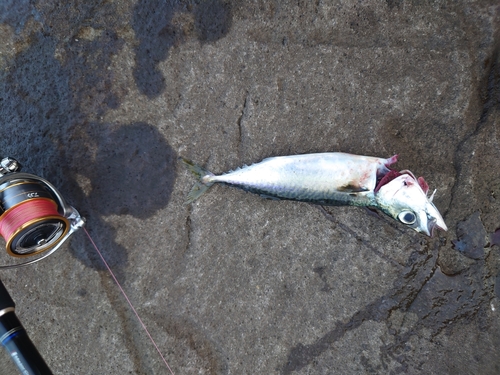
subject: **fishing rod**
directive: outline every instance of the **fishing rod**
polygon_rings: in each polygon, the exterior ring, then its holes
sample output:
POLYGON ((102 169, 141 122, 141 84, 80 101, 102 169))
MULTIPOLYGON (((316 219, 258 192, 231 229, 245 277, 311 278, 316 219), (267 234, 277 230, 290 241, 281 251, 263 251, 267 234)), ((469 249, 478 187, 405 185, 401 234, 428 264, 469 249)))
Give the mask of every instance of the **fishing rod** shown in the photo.
MULTIPOLYGON (((65 241, 77 230, 84 226, 85 221, 76 209, 68 205, 55 187, 48 181, 35 175, 19 172, 21 167, 18 161, 7 156, 0 161, 0 234, 5 240, 7 253, 11 256, 18 259, 17 263, 0 265, 0 269, 18 268, 32 264, 46 258, 60 248, 65 241)), ((15 304, 2 282, 0 280, 0 342, 9 354, 22 375, 52 375, 51 371, 30 339, 26 331, 15 314, 15 304)))
POLYGON ((22 375, 52 375, 51 371, 30 339, 26 331, 15 314, 15 304, 2 282, 0 280, 0 341, 2 345, 7 351, 22 375))

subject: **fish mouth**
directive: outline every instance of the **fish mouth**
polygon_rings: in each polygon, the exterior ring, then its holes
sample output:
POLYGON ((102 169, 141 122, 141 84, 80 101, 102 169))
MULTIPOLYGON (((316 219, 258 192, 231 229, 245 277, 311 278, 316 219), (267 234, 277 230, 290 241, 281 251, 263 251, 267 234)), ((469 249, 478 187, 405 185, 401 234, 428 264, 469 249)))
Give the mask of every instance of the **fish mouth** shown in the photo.
POLYGON ((442 225, 437 224, 437 219, 432 219, 427 222, 426 233, 429 236, 433 238, 438 229, 439 230, 447 231, 447 228, 443 221, 444 227, 440 226, 442 225))

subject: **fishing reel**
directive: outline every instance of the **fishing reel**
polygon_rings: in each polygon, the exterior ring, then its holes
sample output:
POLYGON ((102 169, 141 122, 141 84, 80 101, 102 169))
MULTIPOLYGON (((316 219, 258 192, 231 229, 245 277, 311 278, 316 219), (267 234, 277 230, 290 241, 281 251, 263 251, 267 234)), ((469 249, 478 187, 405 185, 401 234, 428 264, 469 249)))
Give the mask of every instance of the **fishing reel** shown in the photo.
POLYGON ((26 262, 9 265, 0 265, 0 269, 19 267, 34 263, 54 253, 74 232, 82 227, 85 222, 76 209, 66 203, 61 195, 53 185, 45 179, 31 174, 18 172, 22 166, 15 159, 7 157, 0 161, 0 236, 5 239, 7 254, 17 258, 35 257, 26 262))

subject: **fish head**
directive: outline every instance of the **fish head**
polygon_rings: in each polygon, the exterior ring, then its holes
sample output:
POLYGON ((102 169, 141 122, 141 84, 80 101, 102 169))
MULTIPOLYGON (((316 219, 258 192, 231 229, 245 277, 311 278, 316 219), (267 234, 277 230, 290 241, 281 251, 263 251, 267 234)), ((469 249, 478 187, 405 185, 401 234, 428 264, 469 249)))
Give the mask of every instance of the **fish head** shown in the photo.
POLYGON ((419 232, 432 236, 434 231, 438 229, 446 231, 447 227, 440 213, 432 202, 433 195, 428 198, 428 185, 421 177, 417 179, 410 171, 402 171, 400 175, 381 186, 376 193, 376 199, 378 206, 382 211, 396 220, 419 232))

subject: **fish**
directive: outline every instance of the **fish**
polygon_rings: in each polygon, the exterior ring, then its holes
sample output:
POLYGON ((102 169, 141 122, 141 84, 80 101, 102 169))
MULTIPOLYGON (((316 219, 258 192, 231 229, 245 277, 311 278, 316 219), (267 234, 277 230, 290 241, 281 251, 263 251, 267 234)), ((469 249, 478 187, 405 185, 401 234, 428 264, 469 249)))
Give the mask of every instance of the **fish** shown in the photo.
POLYGON ((357 155, 339 152, 317 153, 270 157, 249 166, 245 165, 229 172, 217 175, 185 158, 180 158, 187 168, 197 179, 187 197, 186 204, 192 204, 214 184, 219 183, 232 186, 259 195, 264 198, 276 200, 290 200, 330 206, 356 206, 379 210, 405 226, 432 237, 437 230, 447 231, 447 227, 440 213, 433 203, 435 191, 428 197, 429 187, 423 177, 416 178, 412 172, 407 170, 398 171, 388 167, 398 161, 398 155, 387 158, 357 155))

